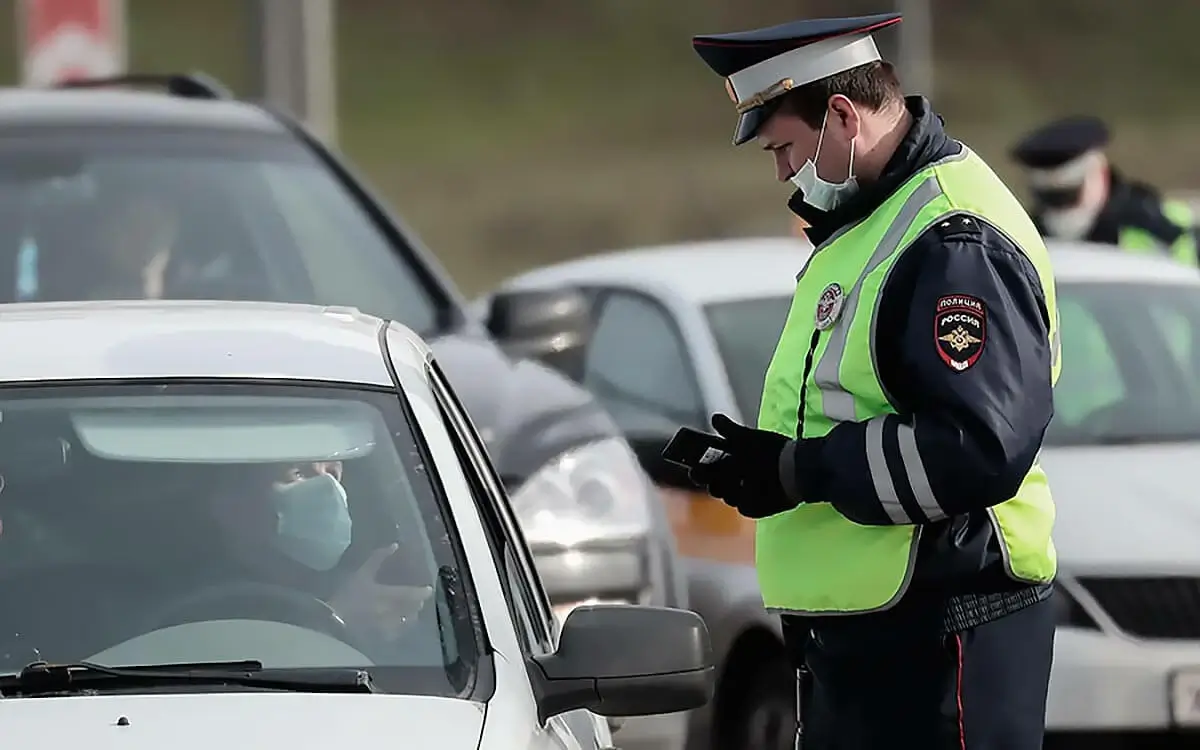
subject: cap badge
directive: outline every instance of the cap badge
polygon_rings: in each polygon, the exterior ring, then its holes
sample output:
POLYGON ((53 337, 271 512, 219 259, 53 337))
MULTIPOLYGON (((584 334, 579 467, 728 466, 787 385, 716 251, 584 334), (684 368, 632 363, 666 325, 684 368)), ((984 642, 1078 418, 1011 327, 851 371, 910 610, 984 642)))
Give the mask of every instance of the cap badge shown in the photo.
POLYGON ((759 107, 787 93, 796 87, 793 79, 785 78, 743 100, 739 100, 734 97, 732 85, 727 78, 727 92, 731 94, 737 113, 742 114, 759 107))

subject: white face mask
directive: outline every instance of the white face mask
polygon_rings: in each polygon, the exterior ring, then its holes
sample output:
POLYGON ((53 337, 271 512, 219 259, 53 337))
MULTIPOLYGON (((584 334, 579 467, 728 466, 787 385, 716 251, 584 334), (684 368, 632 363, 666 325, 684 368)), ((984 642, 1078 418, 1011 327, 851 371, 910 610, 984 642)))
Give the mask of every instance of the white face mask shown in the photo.
POLYGON ((1069 241, 1081 240, 1086 237, 1092 228, 1100 209, 1089 205, 1081 205, 1063 209, 1050 209, 1044 210, 1041 218, 1047 234, 1054 238, 1069 241))
POLYGON ((1075 197, 1072 205, 1057 205, 1049 199, 1042 201, 1041 217, 1047 236, 1069 241, 1084 239, 1089 234, 1104 206, 1108 188, 1107 182, 1108 178, 1104 160, 1100 152, 1091 152, 1070 163, 1049 172, 1035 172, 1034 190, 1057 191, 1075 191, 1075 197))
POLYGON ((843 204, 858 192, 858 184, 854 174, 854 139, 850 141, 848 176, 843 183, 830 183, 819 176, 815 162, 819 157, 828 116, 827 109, 822 124, 815 153, 790 179, 793 184, 801 190, 804 202, 822 211, 830 211, 843 204))

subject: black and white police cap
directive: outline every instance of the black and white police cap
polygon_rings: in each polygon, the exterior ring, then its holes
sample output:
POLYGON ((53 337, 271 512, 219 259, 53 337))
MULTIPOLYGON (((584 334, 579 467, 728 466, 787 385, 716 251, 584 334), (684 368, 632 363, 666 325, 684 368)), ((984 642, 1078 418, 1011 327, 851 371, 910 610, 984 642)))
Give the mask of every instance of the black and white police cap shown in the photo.
POLYGON ((857 17, 802 20, 750 31, 694 36, 693 48, 712 70, 726 79, 726 90, 739 116, 733 142, 740 145, 752 139, 774 111, 773 103, 790 90, 881 59, 872 33, 900 22, 902 14, 891 13, 857 17))

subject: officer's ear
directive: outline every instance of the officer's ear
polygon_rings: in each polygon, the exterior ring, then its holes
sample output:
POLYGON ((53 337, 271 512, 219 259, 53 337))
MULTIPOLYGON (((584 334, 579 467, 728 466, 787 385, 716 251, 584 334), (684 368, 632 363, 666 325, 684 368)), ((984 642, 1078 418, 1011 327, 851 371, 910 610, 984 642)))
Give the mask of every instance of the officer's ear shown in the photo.
POLYGON ((831 97, 828 103, 828 111, 826 119, 827 129, 837 129, 847 140, 855 138, 859 134, 861 123, 858 108, 844 95, 838 94, 831 97))

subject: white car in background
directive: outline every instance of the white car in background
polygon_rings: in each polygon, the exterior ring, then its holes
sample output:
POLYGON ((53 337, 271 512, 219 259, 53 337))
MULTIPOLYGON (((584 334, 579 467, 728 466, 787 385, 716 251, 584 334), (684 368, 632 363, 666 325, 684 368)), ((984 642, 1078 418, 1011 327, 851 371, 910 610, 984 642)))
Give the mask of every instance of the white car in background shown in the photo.
MULTIPOLYGON (((1200 501, 1195 474, 1200 463, 1200 274, 1162 258, 1132 255, 1102 246, 1051 244, 1058 285, 1064 367, 1056 392, 1056 417, 1047 434, 1043 457, 1058 507, 1059 601, 1062 606, 1047 719, 1051 736, 1045 747, 1161 747, 1200 727, 1200 501)), ((659 445, 677 423, 706 428, 709 413, 723 412, 740 421, 754 421, 763 379, 810 247, 803 239, 775 238, 731 240, 618 252, 537 269, 506 282, 492 297, 518 300, 544 289, 580 288, 593 300, 587 339, 575 356, 577 379, 594 390, 647 456, 653 456, 653 440, 638 434, 657 426, 659 445)), ((789 677, 768 665, 783 658, 778 641, 767 643, 770 628, 748 616, 709 622, 720 666, 714 702, 694 718, 692 746, 741 750, 752 736, 773 747, 790 747, 787 721, 789 677), (735 655, 748 637, 761 667, 748 670, 735 655), (755 728, 774 721, 767 738, 755 728)), ((752 560, 752 523, 728 518, 710 497, 672 498, 681 551, 717 581, 744 586, 752 560)), ((716 585, 691 590, 691 606, 709 619, 716 585)))
POLYGON ((674 712, 701 705, 711 692, 710 648, 704 622, 688 611, 632 605, 579 607, 558 624, 506 495, 478 435, 426 344, 407 328, 345 308, 226 302, 98 302, 9 305, 0 320, 0 646, 0 688, 5 746, 171 748, 186 750, 395 746, 452 750, 607 750, 613 742, 605 716, 674 712))

